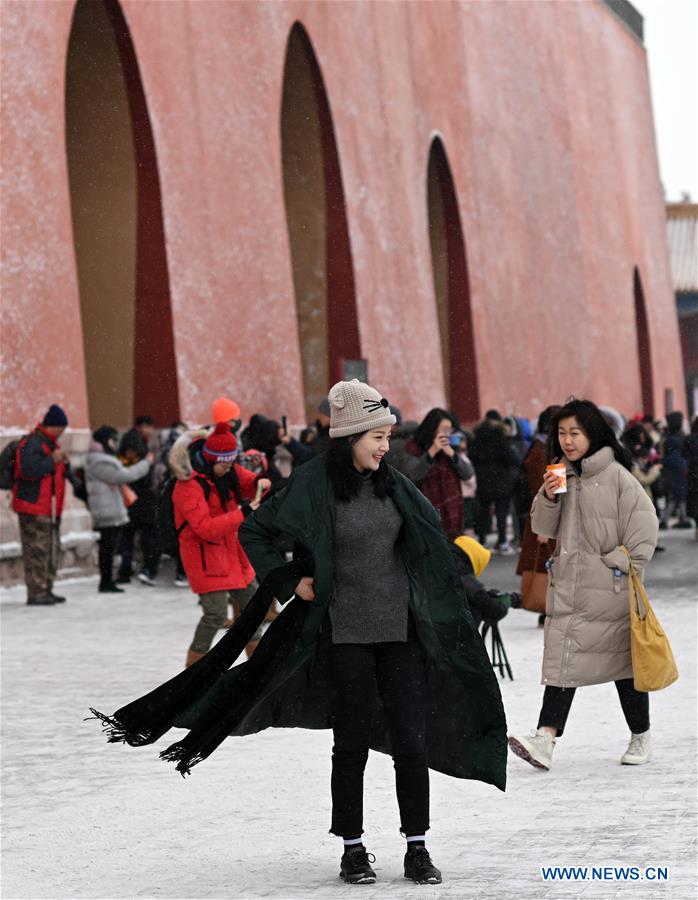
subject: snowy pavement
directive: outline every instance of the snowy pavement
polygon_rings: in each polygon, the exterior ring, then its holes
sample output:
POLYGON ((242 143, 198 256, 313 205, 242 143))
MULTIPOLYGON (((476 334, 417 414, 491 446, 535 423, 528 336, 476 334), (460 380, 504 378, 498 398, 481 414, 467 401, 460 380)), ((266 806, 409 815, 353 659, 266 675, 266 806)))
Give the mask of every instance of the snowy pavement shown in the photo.
MULTIPOLYGON (((678 683, 651 698, 655 759, 643 768, 618 765, 628 737, 613 684, 578 691, 564 739, 558 742, 552 771, 543 774, 510 755, 508 791, 432 773, 432 826, 428 845, 445 878, 441 886, 421 888, 405 881, 390 759, 372 753, 366 775, 365 836, 379 879, 375 885, 347 887, 338 878, 339 841, 328 834, 331 732, 275 731, 228 741, 185 780, 156 755, 173 739, 170 733, 157 746, 135 749, 105 743, 98 723, 82 721, 91 705, 109 713, 178 672, 198 614, 193 595, 165 584, 154 589, 134 583, 123 596, 98 595, 94 578, 59 585, 69 600, 63 607, 27 608, 20 587, 2 591, 3 898, 347 898, 498 898, 694 898, 696 885, 696 633, 698 602, 698 548, 690 531, 661 533, 668 551, 655 557, 648 574, 648 592, 673 643, 681 675, 678 683), (544 882, 540 866, 667 866, 668 881, 544 882)), ((511 730, 534 727, 542 692, 539 682, 542 635, 532 614, 512 610, 501 630, 516 680, 501 684, 511 730)), ((495 559, 485 579, 489 586, 515 587, 515 557, 495 559)))

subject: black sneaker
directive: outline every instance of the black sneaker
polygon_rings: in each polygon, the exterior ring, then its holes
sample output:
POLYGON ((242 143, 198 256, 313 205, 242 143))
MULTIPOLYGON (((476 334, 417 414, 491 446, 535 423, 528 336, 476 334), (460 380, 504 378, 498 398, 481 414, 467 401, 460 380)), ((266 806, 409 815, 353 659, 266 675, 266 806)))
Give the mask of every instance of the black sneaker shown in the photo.
POLYGON ((27 605, 34 606, 41 606, 54 605, 56 601, 49 595, 40 596, 32 597, 27 599, 27 605))
POLYGON ((98 589, 98 593, 124 593, 123 589, 119 587, 113 582, 100 582, 98 589))
POLYGON ((404 876, 418 884, 438 884, 442 882, 442 877, 441 873, 434 865, 425 846, 418 846, 407 850, 404 860, 404 876))
POLYGON ((118 585, 125 584, 129 584, 131 581, 131 576, 127 574, 119 574, 114 582, 118 585))
POLYGON ((53 602, 57 604, 64 603, 66 602, 66 598, 60 595, 56 595, 51 592, 49 596, 53 601, 53 602))
POLYGON ((375 861, 375 857, 367 852, 363 845, 357 845, 348 848, 341 857, 340 866, 340 877, 349 884, 371 884, 376 882, 376 875, 370 864, 375 861))

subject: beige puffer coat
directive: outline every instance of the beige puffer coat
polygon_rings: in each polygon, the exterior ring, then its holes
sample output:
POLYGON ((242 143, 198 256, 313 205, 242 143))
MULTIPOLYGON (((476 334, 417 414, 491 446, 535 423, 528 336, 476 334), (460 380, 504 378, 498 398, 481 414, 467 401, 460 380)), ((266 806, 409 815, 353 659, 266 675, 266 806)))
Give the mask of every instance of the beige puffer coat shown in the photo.
POLYGON ((614 459, 612 448, 603 448, 582 462, 581 478, 570 464, 567 470, 567 493, 559 495, 556 503, 547 499, 542 488, 535 498, 530 516, 534 533, 557 539, 550 567, 550 581, 546 601, 545 643, 541 683, 552 686, 571 687, 603 683, 632 677, 629 622, 628 561, 620 546, 627 547, 637 571, 642 574, 655 549, 658 533, 658 521, 653 504, 636 478, 614 459))

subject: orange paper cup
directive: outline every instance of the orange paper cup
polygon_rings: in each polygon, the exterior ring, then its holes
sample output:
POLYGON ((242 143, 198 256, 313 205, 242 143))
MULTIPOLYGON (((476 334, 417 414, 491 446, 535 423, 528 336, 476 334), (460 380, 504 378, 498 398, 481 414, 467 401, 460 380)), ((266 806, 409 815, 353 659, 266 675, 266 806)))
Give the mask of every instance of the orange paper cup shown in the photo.
POLYGON ((561 463, 546 466, 546 470, 555 474, 559 480, 559 484, 554 493, 557 494, 566 493, 567 491, 566 464, 561 463))

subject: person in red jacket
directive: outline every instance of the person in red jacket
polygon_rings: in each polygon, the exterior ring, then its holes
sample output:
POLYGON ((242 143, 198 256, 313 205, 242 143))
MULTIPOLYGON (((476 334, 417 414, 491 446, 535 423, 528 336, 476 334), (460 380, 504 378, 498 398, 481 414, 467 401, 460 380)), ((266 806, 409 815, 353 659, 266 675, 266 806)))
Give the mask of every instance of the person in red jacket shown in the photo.
POLYGON ((191 588, 198 595, 203 614, 197 626, 186 659, 186 666, 192 665, 208 651, 217 631, 226 625, 228 603, 243 609, 255 590, 255 573, 239 542, 238 529, 244 518, 243 507, 247 504, 255 505, 262 493, 270 488, 270 480, 255 475, 235 463, 238 454, 237 441, 225 421, 219 424, 203 443, 199 440, 189 447, 190 468, 175 472, 177 480, 173 493, 173 503, 181 557, 191 588))
POLYGON ((20 441, 15 455, 12 494, 12 508, 18 514, 27 594, 27 605, 46 606, 64 602, 66 598, 53 594, 53 584, 58 565, 60 519, 63 509, 68 458, 57 442, 69 422, 61 406, 52 405, 34 431, 20 441))

